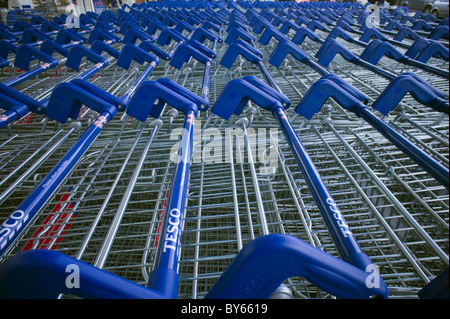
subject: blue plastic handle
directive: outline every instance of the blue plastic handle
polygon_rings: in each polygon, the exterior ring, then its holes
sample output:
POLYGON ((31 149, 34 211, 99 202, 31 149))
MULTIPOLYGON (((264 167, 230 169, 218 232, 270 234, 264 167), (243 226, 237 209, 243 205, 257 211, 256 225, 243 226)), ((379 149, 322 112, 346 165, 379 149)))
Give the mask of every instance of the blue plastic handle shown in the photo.
POLYGON ((299 45, 301 45, 306 37, 310 38, 312 41, 319 42, 319 43, 322 42, 318 35, 317 35, 312 31, 308 28, 300 27, 302 28, 299 28, 296 34, 292 39, 291 41, 296 44, 299 45))
POLYGON ((104 52, 108 53, 111 56, 117 59, 119 58, 120 54, 120 52, 112 47, 108 44, 103 41, 99 40, 96 40, 91 44, 90 49, 90 50, 99 55, 101 55, 103 51, 104 52))
POLYGON ((183 43, 178 47, 169 63, 173 66, 178 69, 182 69, 181 68, 185 62, 186 64, 190 59, 192 57, 198 61, 204 64, 208 63, 206 62, 212 63, 210 59, 200 51, 190 45, 191 44, 183 43))
POLYGON ((66 61, 66 66, 76 71, 78 71, 83 57, 86 57, 90 61, 94 63, 101 63, 106 66, 109 62, 104 58, 98 54, 87 48, 81 45, 75 45, 70 49, 69 54, 66 61))
POLYGON ((55 299, 62 293, 71 294, 86 299, 156 299, 167 298, 159 292, 154 291, 113 274, 95 267, 59 252, 50 250, 30 250, 18 254, 4 262, 0 267, 0 298, 5 299, 55 299), (80 287, 72 287, 66 284, 67 277, 76 271, 80 274, 80 287))
POLYGON ((404 27, 403 29, 398 32, 394 38, 395 41, 401 41, 406 38, 410 38, 413 40, 417 40, 423 38, 410 28, 408 27, 404 27))
POLYGON ((28 28, 23 31, 21 42, 24 44, 28 44, 46 40, 52 40, 52 38, 38 29, 28 29, 28 28))
POLYGON ((440 57, 446 61, 448 62, 449 60, 449 49, 442 44, 443 43, 433 41, 426 46, 415 59, 416 60, 420 62, 424 63, 428 62, 429 59, 433 57, 440 57))
POLYGON ((166 103, 185 113, 185 120, 183 126, 183 134, 174 171, 162 227, 160 244, 158 246, 157 256, 154 269, 149 276, 148 287, 160 292, 169 298, 177 298, 179 277, 177 273, 179 242, 184 215, 189 167, 190 163, 194 124, 198 109, 198 104, 208 103, 176 83, 168 79, 161 79, 157 82, 149 81, 142 83, 136 92, 127 110, 127 114, 136 118, 141 121, 146 121, 148 116, 159 117, 162 110, 162 106, 166 103))
POLYGON ((109 100, 114 100, 113 96, 99 89, 94 92, 90 92, 73 83, 61 83, 55 87, 45 110, 45 114, 50 118, 62 123, 66 123, 69 118, 77 119, 82 105, 86 105, 98 112, 106 112, 110 114, 115 114, 117 107, 120 103, 119 99, 116 100, 116 107, 102 98, 103 95, 108 96, 109 100))
POLYGON ((428 44, 429 46, 430 41, 424 38, 421 37, 415 41, 414 42, 408 49, 405 53, 406 56, 413 59, 417 57, 424 49, 428 44))
POLYGON ((58 61, 47 54, 29 45, 23 44, 18 47, 16 53, 16 57, 14 63, 14 65, 27 71, 29 70, 30 62, 34 59, 38 59, 46 64, 40 66, 45 69, 52 68, 58 65, 58 61))
POLYGON ((155 40, 150 36, 146 34, 140 30, 136 28, 131 28, 126 31, 122 40, 122 43, 126 44, 130 43, 135 44, 137 40, 154 42, 155 40))
POLYGON ((161 46, 169 45, 172 40, 176 42, 186 41, 186 37, 174 29, 164 28, 159 35, 156 41, 156 43, 160 45, 161 46))
MULTIPOLYGON (((431 40, 441 40, 439 39, 444 38, 448 39, 449 37, 449 29, 448 25, 447 26, 439 26, 437 27, 430 33, 429 38, 431 40)), ((448 20, 447 19, 447 24, 448 24, 448 20)))
POLYGON ((253 36, 247 32, 247 31, 240 27, 235 27, 231 29, 231 30, 228 34, 227 38, 225 39, 225 43, 229 44, 229 45, 233 43, 235 40, 240 38, 241 39, 247 42, 250 42, 255 40, 254 36, 253 36))
POLYGON ((11 53, 15 53, 17 50, 17 46, 8 41, 4 40, 0 40, 0 57, 7 59, 9 54, 11 53))
POLYGON ((6 110, 0 117, 0 129, 15 120, 20 118, 24 116, 29 112, 29 108, 24 104, 4 94, 0 93, 0 100, 2 108, 6 110))
POLYGON ((322 107, 329 98, 333 98, 335 101, 346 109, 356 113, 360 112, 360 109, 366 107, 358 99, 334 82, 326 78, 321 78, 312 85, 296 107, 295 112, 310 120, 322 107))
POLYGON ((378 274, 361 270, 290 235, 272 234, 257 238, 244 246, 206 296, 207 299, 261 299, 268 298, 279 286, 285 279, 296 276, 301 276, 325 291, 339 298, 360 299, 366 299, 377 296, 384 298, 388 298, 388 288, 378 274))
POLYGON ((223 56, 220 62, 220 64, 228 69, 230 69, 233 64, 238 56, 241 55, 250 62, 254 63, 258 63, 261 59, 260 56, 254 53, 254 50, 250 50, 246 47, 240 43, 234 42, 228 47, 228 48, 224 55, 223 56))
POLYGON ((305 63, 310 60, 309 56, 299 47, 290 41, 286 40, 284 41, 280 41, 275 49, 270 56, 269 63, 278 68, 284 60, 288 54, 292 55, 295 59, 303 63, 305 63))
MULTIPOLYGON (((159 82, 153 81, 145 81, 137 89, 127 109, 126 113, 130 116, 135 118, 143 122, 150 116, 157 118, 160 116, 163 109, 162 106, 166 103, 186 113, 189 109, 193 109, 197 110, 197 106, 193 101, 188 99, 159 82), (160 103, 155 104, 156 100, 160 103)), ((186 90, 185 88, 180 88, 180 92, 186 90)))
POLYGON ((103 41, 109 41, 112 43, 117 42, 115 41, 120 42, 118 41, 122 40, 113 34, 103 29, 93 29, 90 33, 90 35, 87 41, 90 44, 98 40, 103 41))
POLYGON ((146 51, 139 47, 131 43, 128 43, 122 47, 119 57, 116 64, 124 69, 128 70, 130 68, 132 60, 140 64, 144 64, 146 62, 150 63, 153 61, 157 61, 158 59, 146 51))
POLYGON ((449 188, 449 170, 422 150, 412 143, 386 123, 377 117, 361 102, 349 92, 328 79, 320 79, 312 85, 295 109, 297 113, 309 119, 317 112, 330 97, 334 99, 339 105, 361 117, 374 128, 399 149, 408 156, 426 171, 445 187, 449 188))
POLYGON ((83 134, 80 138, 53 168, 21 203, 16 209, 0 226, 0 255, 4 254, 26 226, 34 217, 67 175, 85 152, 101 131, 104 126, 115 114, 116 109, 113 105, 109 107, 105 107, 108 111, 101 114, 87 130, 83 134))
POLYGON ((160 48, 158 47, 154 44, 148 41, 144 41, 140 43, 139 42, 139 47, 148 52, 151 52, 160 58, 167 61, 171 59, 170 55, 160 48))
POLYGON ((69 53, 69 50, 63 46, 55 42, 55 41, 46 40, 41 44, 41 48, 40 50, 44 53, 50 56, 52 56, 54 52, 57 52, 63 56, 67 57, 69 53))
POLYGON ((42 104, 29 96, 22 93, 3 83, 0 83, 0 93, 2 93, 9 97, 18 101, 22 103, 27 106, 30 110, 36 113, 42 113, 42 104))
POLYGON ((346 60, 354 63, 359 58, 355 54, 350 51, 340 43, 334 39, 327 39, 321 47, 316 54, 316 56, 318 59, 318 63, 327 68, 331 62, 337 54, 341 55, 346 60))
POLYGON ((250 99, 258 105, 268 110, 272 110, 282 105, 282 103, 269 94, 263 91, 244 79, 237 79, 229 81, 217 99, 211 110, 213 113, 225 119, 229 119, 232 114, 240 115, 250 99))
POLYGON ((410 73, 406 73, 399 76, 390 82, 389 84, 374 102, 372 107, 385 115, 389 114, 401 101, 405 95, 409 93, 419 102, 434 109, 439 112, 449 114, 449 102, 445 100, 443 94, 439 92, 427 82, 410 73))
POLYGON ((272 28, 266 28, 259 39, 258 42, 263 45, 267 45, 273 37, 279 41, 288 40, 288 39, 284 34, 279 31, 274 27, 270 27, 272 28))

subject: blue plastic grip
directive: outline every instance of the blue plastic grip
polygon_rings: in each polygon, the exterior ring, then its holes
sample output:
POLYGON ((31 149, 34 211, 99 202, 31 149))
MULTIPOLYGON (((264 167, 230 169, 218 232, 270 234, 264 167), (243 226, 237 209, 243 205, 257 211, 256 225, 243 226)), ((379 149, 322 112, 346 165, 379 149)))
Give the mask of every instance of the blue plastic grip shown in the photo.
POLYGON ((206 296, 207 299, 259 299, 268 298, 279 286, 285 279, 296 276, 301 276, 325 291, 339 298, 360 299, 367 299, 374 296, 388 297, 388 288, 378 275, 377 284, 372 288, 367 285, 368 277, 374 274, 359 269, 306 243, 299 239, 289 235, 272 234, 257 238, 244 246, 206 296))
POLYGON ((201 52, 190 45, 191 44, 184 43, 178 47, 169 63, 174 67, 180 70, 184 63, 190 62, 189 61, 191 57, 204 64, 208 63, 206 62, 212 63, 210 59, 205 55, 201 52))
POLYGON ((86 299, 134 299, 138 298, 147 299, 156 299, 167 298, 160 293, 149 289, 113 274, 95 267, 59 252, 50 250, 31 250, 17 254, 0 266, 0 298, 5 299, 55 299, 62 293, 71 294, 86 299), (67 277, 76 270, 80 276, 80 287, 72 287, 66 284, 67 277))
POLYGON ((47 65, 41 65, 41 67, 46 69, 54 67, 58 65, 58 61, 47 54, 27 44, 23 44, 18 47, 16 53, 16 57, 14 63, 15 66, 23 69, 27 71, 29 70, 30 63, 32 59, 38 59, 47 65))
POLYGON ((160 58, 167 61, 171 59, 170 55, 165 52, 165 51, 158 47, 154 44, 148 41, 144 41, 139 44, 139 47, 148 52, 152 52, 153 53, 160 58))
POLYGON ((81 61, 84 56, 90 61, 94 63, 101 63, 106 65, 108 62, 107 60, 98 54, 87 48, 81 45, 75 45, 70 49, 69 54, 66 61, 66 66, 78 72, 81 61))
POLYGON ((280 41, 275 49, 270 56, 269 63, 278 68, 284 60, 289 53, 297 60, 305 64, 310 59, 306 53, 299 47, 290 41, 280 41))
POLYGON ((341 55, 344 59, 348 61, 353 63, 357 61, 358 57, 341 44, 334 39, 327 39, 321 47, 316 54, 316 56, 318 59, 318 63, 327 68, 331 62, 337 54, 341 55))
MULTIPOLYGON (((181 95, 165 85, 155 81, 147 81, 140 84, 132 98, 126 112, 130 116, 135 118, 143 122, 145 122, 149 115, 157 119, 161 114, 164 104, 166 103, 179 110, 181 110, 186 113, 190 109, 197 109, 197 105, 192 101, 181 95)), ((179 91, 186 90, 180 86, 179 91)))
POLYGON ((130 43, 135 44, 138 39, 141 41, 149 41, 154 42, 154 39, 140 30, 136 28, 131 28, 126 31, 124 36, 121 42, 125 44, 130 43))
POLYGON ((279 41, 288 40, 288 39, 284 34, 279 31, 274 27, 269 27, 271 28, 266 28, 259 39, 258 42, 263 45, 267 45, 273 37, 279 41))
POLYGON ((232 43, 237 39, 241 38, 243 40, 247 42, 250 42, 255 40, 255 38, 241 27, 234 27, 236 28, 232 28, 228 34, 227 38, 225 39, 225 43, 230 45, 232 43))
POLYGON ((184 36, 179 32, 173 29, 165 28, 164 28, 159 35, 156 41, 156 43, 162 46, 168 45, 173 40, 176 42, 186 41, 186 37, 184 36))
POLYGON ((121 100, 106 92, 98 88, 86 81, 77 79, 72 81, 71 83, 62 83, 56 86, 45 109, 45 114, 50 118, 62 123, 66 123, 68 118, 77 119, 81 108, 83 104, 100 113, 108 113, 112 116, 116 113, 118 105, 121 103, 121 100))
POLYGON ((240 115, 250 99, 258 105, 270 111, 277 107, 282 106, 282 102, 280 101, 266 90, 264 91, 249 82, 248 79, 239 79, 231 80, 225 87, 217 99, 211 111, 215 114, 225 119, 229 119, 233 113, 237 115, 240 115))
POLYGON ((139 47, 131 43, 128 43, 123 46, 116 64, 124 69, 128 70, 130 67, 133 60, 140 64, 144 64, 146 62, 150 63, 153 61, 157 61, 158 59, 146 51, 139 47))
POLYGON ((61 45, 53 41, 47 40, 45 40, 41 45, 41 51, 50 56, 52 56, 54 52, 57 52, 63 56, 67 57, 70 51, 61 45))
POLYGON ((234 42, 227 49, 220 62, 220 64, 228 69, 230 69, 238 56, 241 55, 250 62, 254 63, 258 63, 261 59, 260 56, 256 55, 252 49, 252 51, 247 48, 240 43, 234 42))
POLYGON ((374 102, 372 107, 385 115, 389 114, 400 102, 406 94, 410 93, 417 101, 436 110, 437 111, 449 114, 449 102, 443 98, 442 93, 438 93, 432 86, 424 81, 420 81, 417 77, 413 76, 409 73, 398 76, 393 80, 389 84, 374 102))
POLYGON ((356 113, 358 113, 361 109, 366 107, 363 103, 350 93, 334 82, 326 78, 321 78, 312 85, 296 107, 295 112, 310 120, 320 110, 327 100, 331 97, 339 104, 346 109, 356 113))

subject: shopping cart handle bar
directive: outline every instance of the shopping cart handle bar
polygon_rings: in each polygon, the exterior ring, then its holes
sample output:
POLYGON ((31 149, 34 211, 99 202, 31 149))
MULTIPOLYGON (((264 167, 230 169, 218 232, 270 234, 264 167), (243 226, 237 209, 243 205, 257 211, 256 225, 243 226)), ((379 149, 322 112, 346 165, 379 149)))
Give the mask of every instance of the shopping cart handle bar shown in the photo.
POLYGON ((99 40, 94 40, 96 41, 93 41, 90 47, 90 50, 99 55, 101 55, 103 51, 104 52, 108 53, 111 56, 119 60, 120 52, 112 47, 108 44, 103 41, 99 40))
POLYGON ((75 33, 68 31, 72 29, 61 29, 57 34, 55 40, 55 42, 61 45, 67 44, 71 42, 72 41, 76 42, 81 41, 85 42, 85 38, 75 33))
POLYGON ((139 85, 132 98, 126 112, 130 116, 135 118, 140 121, 145 122, 149 115, 155 118, 159 118, 165 104, 169 105, 185 112, 189 109, 197 109, 197 105, 195 103, 169 88, 161 83, 154 81, 146 81, 139 85))
MULTIPOLYGON (((232 114, 240 115, 250 99, 258 105, 270 111, 283 105, 286 101, 281 101, 277 99, 275 95, 273 95, 274 90, 272 91, 267 90, 267 86, 264 91, 257 87, 246 79, 236 79, 229 82, 225 87, 217 99, 211 111, 215 114, 223 118, 228 120, 232 114)), ((278 92, 277 96, 282 96, 278 92)), ((254 80, 258 80, 255 77, 254 80)))
POLYGON ((20 253, 8 259, 0 268, 0 299, 56 299, 61 293, 75 295, 81 298, 106 299, 134 299, 138 298, 155 299, 167 298, 160 293, 100 269, 59 252, 52 250, 30 250, 20 253))
POLYGON ((35 68, 43 71, 47 69, 52 68, 58 65, 58 61, 47 54, 31 46, 26 44, 22 44, 17 48, 16 57, 14 63, 15 66, 29 72, 30 63, 33 59, 37 59, 42 62, 45 63, 35 68))
POLYGON ((67 57, 69 53, 69 50, 61 45, 57 43, 54 41, 49 40, 45 40, 41 45, 41 49, 40 50, 44 53, 50 56, 52 56, 54 52, 58 52, 60 54, 65 57, 67 57))
POLYGON ((69 54, 66 61, 66 66, 78 72, 83 57, 86 57, 89 61, 97 64, 101 64, 103 66, 107 65, 108 63, 107 59, 104 58, 98 54, 87 48, 81 45, 75 45, 70 49, 69 54))
POLYGON ((408 49, 405 53, 406 56, 413 59, 417 57, 430 43, 431 42, 427 39, 423 38, 420 37, 420 38, 414 41, 414 42, 408 49))
POLYGON ((364 104, 349 92, 348 92, 330 79, 326 78, 322 78, 313 84, 296 107, 295 112, 310 120, 323 106, 327 100, 331 97, 340 105, 346 109, 356 113, 360 112, 360 109, 366 107, 364 104))
POLYGON ((0 115, 0 129, 15 120, 20 118, 24 116, 29 112, 29 108, 25 104, 14 99, 4 94, 0 93, 0 97, 1 107, 6 111, 0 115))
POLYGON ((439 112, 449 114, 449 102, 445 99, 443 94, 437 90, 427 82, 420 78, 416 75, 411 73, 407 73, 400 75, 390 82, 388 85, 375 101, 372 106, 375 109, 385 115, 388 115, 401 101, 405 95, 409 93, 420 103, 430 107, 439 112))
POLYGON ((381 40, 385 40, 386 38, 378 29, 374 28, 368 28, 363 34, 360 38, 359 41, 366 43, 370 43, 368 42, 374 37, 377 39, 381 40))
POLYGON ((415 59, 416 60, 422 63, 427 63, 430 58, 435 57, 439 57, 439 55, 443 59, 448 62, 449 60, 449 49, 445 47, 442 43, 436 41, 432 41, 434 42, 429 43, 415 59))
POLYGON ((158 61, 158 59, 146 51, 139 47, 131 43, 126 43, 122 48, 118 59, 116 64, 126 70, 130 68, 132 60, 142 65, 146 62, 150 63, 154 61, 158 61))
POLYGON ((228 34, 227 38, 225 39, 225 43, 230 45, 232 43, 237 39, 241 39, 247 42, 250 42, 255 40, 256 39, 243 28, 239 26, 235 26, 237 27, 232 28, 228 34))
POLYGON ((386 55, 388 57, 402 63, 413 66, 434 74, 447 78, 449 77, 449 71, 447 70, 441 69, 425 63, 410 58, 396 49, 392 44, 379 40, 373 40, 361 55, 360 58, 371 64, 376 65, 382 57, 386 55))
POLYGON ((325 25, 324 25, 320 22, 316 20, 313 20, 307 25, 307 29, 308 28, 314 32, 317 28, 318 29, 322 31, 329 32, 325 25))
POLYGON ((0 58, 0 68, 3 68, 9 65, 9 61, 1 57, 0 58))
POLYGON ((168 28, 167 27, 162 30, 157 39, 155 42, 161 46, 164 46, 169 45, 172 40, 176 42, 186 41, 187 38, 181 33, 174 29, 168 28))
POLYGON ((327 68, 331 62, 337 54, 341 55, 344 59, 350 62, 354 63, 358 60, 357 56, 334 39, 327 39, 321 47, 316 54, 316 58, 318 59, 318 63, 327 68))
POLYGON ((28 28, 23 31, 21 42, 21 43, 26 44, 30 44, 46 40, 52 40, 52 38, 41 31, 37 29, 32 29, 28 28))
POLYGON ((22 93, 3 83, 0 83, 0 93, 2 93, 9 97, 18 101, 24 104, 32 111, 38 113, 42 113, 42 104, 29 96, 22 93))
POLYGON ((240 43, 233 42, 228 48, 221 60, 220 64, 228 69, 230 69, 239 55, 241 55, 250 62, 253 63, 257 63, 261 60, 260 56, 256 55, 253 50, 251 51, 240 43))
POLYGON ((187 43, 183 43, 178 47, 169 63, 169 64, 178 69, 182 68, 183 64, 189 62, 190 58, 192 57, 201 63, 206 64, 207 62, 212 63, 211 59, 210 59, 204 54, 189 44, 187 43))
POLYGON ((324 41, 318 37, 316 34, 309 29, 307 28, 302 27, 298 29, 295 35, 292 39, 291 41, 296 44, 299 45, 301 45, 306 37, 310 38, 311 40, 320 43, 324 41))
POLYGON ((383 121, 377 117, 360 101, 344 88, 326 78, 322 78, 313 84, 295 109, 297 113, 309 119, 320 109, 325 102, 331 97, 341 106, 362 118, 405 154, 408 156, 446 188, 449 188, 449 170, 411 142, 383 121))
POLYGON ((131 28, 126 31, 124 36, 121 42, 125 44, 130 43, 135 44, 137 40, 155 42, 155 40, 149 35, 136 28, 131 28))
POLYGON ((85 105, 94 110, 100 113, 106 112, 110 114, 111 116, 116 113, 118 105, 121 104, 121 100, 98 88, 94 89, 96 87, 90 84, 93 88, 89 91, 77 84, 84 83, 85 87, 89 85, 89 83, 82 80, 77 80, 80 82, 70 83, 62 83, 56 86, 45 109, 46 116, 60 123, 66 123, 69 118, 73 119, 77 119, 82 106, 85 105), (110 102, 116 100, 115 105, 110 102))
POLYGON ((287 40, 283 41, 280 41, 275 49, 271 55, 269 61, 269 63, 278 68, 284 60, 289 53, 297 60, 303 63, 305 63, 310 60, 309 56, 299 47, 292 42, 287 40))
POLYGON ((4 40, 1 40, 0 43, 0 57, 5 58, 3 59, 8 59, 9 52, 10 53, 16 53, 17 51, 17 46, 8 41, 4 40))
POLYGON ((419 35, 413 30, 409 27, 405 27, 401 30, 400 30, 394 38, 395 41, 401 41, 406 38, 408 37, 415 41, 423 38, 419 35))
MULTIPOLYGON (((434 29, 429 36, 429 39, 434 40, 439 40, 443 37, 447 39, 449 38, 449 28, 447 24, 447 26, 441 25, 443 26, 439 26, 434 29)), ((448 25, 448 21, 447 19, 447 23, 448 25)))
POLYGON ((279 286, 285 280, 294 276, 302 276, 321 289, 339 298, 360 299, 365 299, 377 296, 377 297, 388 298, 388 289, 375 267, 369 267, 364 271, 357 268, 304 242, 290 235, 272 234, 259 237, 245 245, 205 297, 209 299, 261 299, 268 298, 279 286))
POLYGON ((167 61, 170 60, 171 56, 162 49, 158 47, 154 44, 149 41, 143 41, 139 43, 139 47, 148 52, 151 52, 160 58, 167 61))
POLYGON ((111 41, 109 42, 114 43, 119 40, 116 36, 102 28, 94 28, 91 32, 87 41, 90 45, 91 44, 96 41, 111 41))
MULTIPOLYGON (((208 106, 208 104, 206 100, 199 96, 198 96, 175 82, 167 78, 161 78, 156 81, 160 84, 182 96, 188 100, 193 102, 198 108, 202 108, 204 110, 203 108, 208 106)), ((182 108, 178 108, 178 110, 180 110, 186 113, 187 109, 182 108)))
POLYGON ((342 28, 338 26, 334 27, 327 37, 327 39, 335 39, 339 37, 340 37, 346 41, 350 42, 354 41, 354 40, 350 34, 342 28))
POLYGON ((217 41, 218 43, 222 43, 223 41, 223 39, 217 35, 212 32, 208 29, 201 27, 195 30, 192 35, 191 38, 196 40, 202 43, 207 39, 211 41, 212 42, 217 41))
POLYGON ((177 24, 174 28, 177 31, 181 33, 185 30, 189 32, 189 33, 195 30, 195 28, 191 25, 186 22, 181 20, 177 24))
POLYGON ((273 37, 279 41, 288 40, 288 38, 276 28, 274 27, 269 27, 271 28, 266 28, 259 39, 258 42, 263 45, 267 45, 273 37))

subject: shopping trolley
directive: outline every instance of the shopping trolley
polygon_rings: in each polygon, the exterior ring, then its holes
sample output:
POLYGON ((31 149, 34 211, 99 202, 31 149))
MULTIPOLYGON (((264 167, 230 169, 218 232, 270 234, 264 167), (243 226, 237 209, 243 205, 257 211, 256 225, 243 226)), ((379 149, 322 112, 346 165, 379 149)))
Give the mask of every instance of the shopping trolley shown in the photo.
MULTIPOLYGON (((3 249, 0 270, 2 297, 15 297, 25 294, 36 297, 171 298, 355 298, 379 295, 391 298, 437 297, 448 263, 448 184, 436 178, 379 131, 354 114, 335 94, 332 100, 315 89, 323 82, 343 94, 346 100, 375 114, 402 138, 448 171, 448 75, 448 62, 441 46, 436 45, 429 57, 424 57, 431 39, 445 47, 445 21, 427 21, 397 12, 382 15, 388 23, 372 34, 383 42, 350 41, 342 30, 367 37, 371 34, 360 27, 366 12, 360 4, 272 2, 182 2, 162 1, 132 6, 91 16, 78 34, 86 39, 83 48, 101 47, 114 43, 113 50, 101 51, 114 62, 128 43, 158 56, 162 62, 152 67, 150 80, 142 82, 146 68, 132 63, 132 72, 109 66, 86 82, 73 80, 83 71, 74 68, 47 88, 48 107, 42 115, 20 125, 13 123, 2 143, 5 176, 16 174, 52 145, 57 145, 41 166, 20 181, 20 189, 2 205, 3 231, 20 215, 19 203, 51 179, 59 170, 56 158, 64 158, 80 136, 58 139, 65 128, 80 120, 82 129, 97 123, 103 129, 65 172, 43 202, 35 205, 35 214, 3 249), (91 110, 71 105, 64 113, 53 111, 58 93, 82 100, 91 110), (116 105, 117 114, 105 123, 98 121, 101 110, 92 95, 116 105), (382 58, 365 59, 364 50, 386 42, 392 46, 382 58), (407 89, 393 95, 398 83, 415 83, 428 97, 409 96, 407 89), (66 286, 68 264, 80 268, 80 287, 66 286), (27 288, 28 280, 50 281, 47 290, 27 288), (30 145, 22 137, 22 131, 34 133, 35 145, 30 145), (321 200, 315 188, 320 185, 333 201, 321 200), (431 38, 421 49, 410 37, 431 38), (337 56, 324 54, 337 47, 343 53, 337 56), (424 53, 418 61, 413 49, 424 53), (319 92, 324 100, 311 100, 319 92), (304 105, 314 106, 306 115, 304 105), (409 22, 411 31, 400 27, 409 22), (358 263, 354 254, 365 256, 358 263), (406 60, 402 54, 411 49, 406 60)), ((35 97, 29 79, 18 85, 24 95, 35 97)), ((77 36, 63 27, 60 36, 77 36)), ((11 186, 11 176, 2 183, 11 186)))

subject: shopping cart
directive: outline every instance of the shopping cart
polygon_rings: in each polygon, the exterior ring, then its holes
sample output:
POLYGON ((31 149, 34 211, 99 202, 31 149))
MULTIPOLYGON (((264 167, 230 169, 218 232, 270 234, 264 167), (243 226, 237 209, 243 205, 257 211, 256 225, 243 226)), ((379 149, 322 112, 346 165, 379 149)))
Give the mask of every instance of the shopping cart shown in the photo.
MULTIPOLYGON (((434 288, 445 281, 448 258, 448 187, 380 132, 336 97, 310 100, 324 91, 313 91, 321 82, 344 90, 345 98, 369 110, 407 142, 448 172, 448 69, 448 41, 445 37, 445 21, 429 21, 417 16, 383 12, 379 31, 364 30, 365 8, 359 4, 341 3, 161 1, 142 4, 89 16, 76 33, 60 24, 58 30, 33 33, 51 42, 58 34, 74 47, 97 48, 109 65, 80 81, 92 64, 81 59, 81 67, 66 67, 68 57, 54 50, 53 56, 59 63, 54 72, 21 82, 13 88, 36 101, 48 100, 43 113, 25 117, 1 129, 2 197, 0 235, 16 226, 14 235, 1 247, 0 290, 2 297, 119 298, 353 298, 381 296, 392 298, 436 297, 447 288, 434 288), (140 49, 160 58, 159 65, 139 59, 124 67, 118 62, 126 46, 140 49), (394 98, 390 89, 406 75, 433 99, 418 99, 404 90, 394 98), (91 127, 98 131, 68 168, 65 160, 91 127), (99 123, 102 111, 91 94, 114 106, 116 114, 99 123), (68 264, 77 266, 81 275, 80 286, 66 284, 68 264), (387 56, 367 58, 367 48, 389 43, 387 56), (69 97, 70 107, 64 113, 55 109, 57 94, 69 97), (29 201, 42 186, 54 184, 38 204, 29 201), (46 282, 46 289, 34 289, 27 284, 30 280, 46 282), (34 211, 24 220, 23 202, 34 211), (439 43, 426 58, 430 43, 439 43), (304 105, 310 107, 305 118, 304 105), (365 42, 371 36, 377 39, 365 42)), ((17 46, 24 35, 5 30, 3 38, 17 46)), ((3 68, 3 78, 8 82, 14 71, 11 63, 3 68)))

